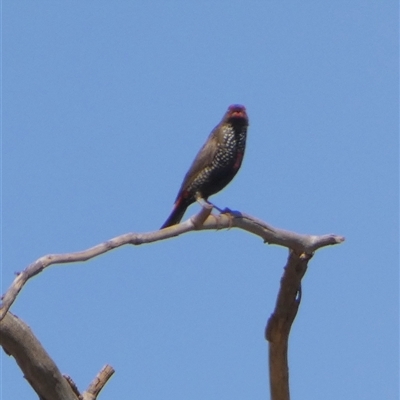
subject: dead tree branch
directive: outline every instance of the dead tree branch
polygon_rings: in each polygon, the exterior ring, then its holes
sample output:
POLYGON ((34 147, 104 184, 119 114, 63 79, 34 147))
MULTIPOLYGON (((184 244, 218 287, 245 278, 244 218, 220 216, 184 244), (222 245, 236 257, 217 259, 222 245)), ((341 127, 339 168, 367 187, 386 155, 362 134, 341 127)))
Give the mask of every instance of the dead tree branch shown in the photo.
POLYGON ((110 365, 105 365, 91 383, 86 391, 82 395, 82 400, 95 400, 100 392, 111 377, 115 371, 110 365))
POLYGON ((324 246, 338 244, 344 241, 344 237, 332 234, 319 236, 300 234, 277 228, 248 215, 228 210, 218 215, 211 215, 212 206, 205 202, 200 212, 184 222, 165 229, 147 233, 127 233, 80 252, 60 254, 50 254, 40 258, 19 273, 10 287, 3 297, 0 309, 0 343, 7 354, 14 356, 26 378, 42 400, 95 400, 103 387, 114 372, 112 367, 106 365, 89 386, 85 392, 80 393, 70 377, 62 375, 54 363, 26 324, 8 311, 27 281, 51 265, 86 261, 119 247, 130 244, 137 245, 168 239, 192 231, 239 228, 261 237, 265 243, 287 247, 291 252, 283 275, 275 309, 268 322, 266 329, 266 338, 269 343, 270 385, 272 400, 289 400, 289 378, 287 357, 289 333, 297 313, 301 298, 301 281, 307 269, 308 261, 316 250, 324 246))
POLYGON ((292 324, 296 316, 301 300, 302 289, 301 288, 301 281, 307 269, 308 262, 312 255, 304 253, 300 255, 291 251, 281 279, 281 284, 274 311, 268 321, 266 329, 265 336, 269 343, 269 370, 270 382, 271 400, 290 400, 289 386, 288 347, 289 336, 292 324))
POLYGON ((258 219, 242 213, 230 211, 217 215, 210 215, 211 210, 206 204, 198 214, 182 223, 165 229, 147 233, 127 233, 80 252, 60 254, 48 254, 38 259, 17 275, 11 286, 2 298, 2 303, 0 309, 0 320, 5 316, 21 290, 28 280, 38 274, 51 265, 86 261, 119 247, 130 244, 139 245, 163 240, 192 231, 239 228, 261 237, 265 243, 283 246, 301 253, 311 254, 319 248, 329 245, 339 244, 344 241, 344 237, 332 234, 319 236, 313 235, 305 235, 276 228, 258 219))
POLYGON ((47 400, 78 400, 77 396, 67 381, 62 375, 58 368, 29 328, 22 320, 8 312, 0 323, 0 343, 6 353, 13 356, 20 368, 23 372, 26 379, 38 395, 40 399, 47 400))
POLYGON ((81 394, 79 392, 71 378, 67 376, 63 376, 54 362, 33 333, 27 324, 13 314, 8 312, 0 323, 0 344, 6 353, 14 357, 17 363, 24 374, 24 376, 38 395, 41 400, 95 400, 102 389, 114 372, 113 368, 107 365, 102 369, 90 385, 87 391, 81 394))

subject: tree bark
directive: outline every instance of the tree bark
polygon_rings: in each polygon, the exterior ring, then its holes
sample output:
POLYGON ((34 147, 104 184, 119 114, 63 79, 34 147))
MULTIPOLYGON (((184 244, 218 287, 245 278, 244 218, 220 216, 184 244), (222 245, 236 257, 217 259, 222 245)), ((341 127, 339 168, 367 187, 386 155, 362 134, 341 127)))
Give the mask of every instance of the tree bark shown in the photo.
POLYGON ((68 382, 62 375, 56 365, 34 335, 28 325, 14 315, 8 312, 0 323, 0 343, 6 353, 13 356, 24 374, 24 376, 35 391, 41 400, 78 400, 78 396, 74 392, 68 382))
POLYGON ((304 253, 299 255, 291 251, 281 279, 281 283, 274 311, 268 321, 266 329, 266 338, 269 343, 269 366, 270 384, 271 400, 290 400, 289 383, 288 352, 288 346, 289 336, 292 324, 296 316, 301 300, 302 289, 301 288, 301 281, 307 269, 308 261, 312 256, 304 253))

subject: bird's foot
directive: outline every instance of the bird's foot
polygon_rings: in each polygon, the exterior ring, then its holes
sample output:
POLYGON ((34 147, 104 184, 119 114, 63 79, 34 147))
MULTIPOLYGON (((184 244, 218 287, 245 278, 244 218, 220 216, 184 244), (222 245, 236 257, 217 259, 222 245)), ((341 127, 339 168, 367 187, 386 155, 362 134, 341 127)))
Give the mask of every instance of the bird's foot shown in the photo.
MULTIPOLYGON (((228 218, 229 222, 229 226, 228 229, 231 229, 233 226, 233 220, 235 216, 235 212, 226 207, 227 208, 222 209, 214 205, 214 208, 218 210, 220 214, 219 216, 213 215, 216 218, 217 222, 218 223, 220 219, 220 216, 224 214, 228 218)), ((217 229, 219 229, 218 227, 217 229)))
POLYGON ((225 208, 224 210, 220 211, 221 214, 225 214, 228 218, 229 222, 228 230, 232 228, 233 226, 233 222, 234 216, 232 210, 228 209, 230 208, 225 208))

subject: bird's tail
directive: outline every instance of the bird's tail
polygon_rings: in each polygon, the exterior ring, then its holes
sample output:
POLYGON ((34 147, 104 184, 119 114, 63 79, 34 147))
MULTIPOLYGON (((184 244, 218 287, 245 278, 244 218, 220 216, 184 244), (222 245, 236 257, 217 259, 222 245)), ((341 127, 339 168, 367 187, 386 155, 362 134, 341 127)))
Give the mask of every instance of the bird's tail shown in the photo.
POLYGON ((165 228, 179 223, 183 217, 183 216, 186 211, 186 210, 191 203, 189 203, 183 199, 182 198, 178 198, 170 215, 160 229, 164 229, 165 228))

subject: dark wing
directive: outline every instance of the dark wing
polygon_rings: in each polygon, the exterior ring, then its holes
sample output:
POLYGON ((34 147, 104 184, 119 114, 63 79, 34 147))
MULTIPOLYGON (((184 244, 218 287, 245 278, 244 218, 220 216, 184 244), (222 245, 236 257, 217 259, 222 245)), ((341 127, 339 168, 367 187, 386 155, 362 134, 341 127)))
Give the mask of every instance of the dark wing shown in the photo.
POLYGON ((207 166, 211 165, 218 147, 218 143, 219 137, 218 132, 220 128, 220 125, 217 125, 210 134, 207 140, 198 153, 184 178, 183 182, 179 191, 177 198, 178 199, 180 195, 194 180, 201 171, 207 166))

